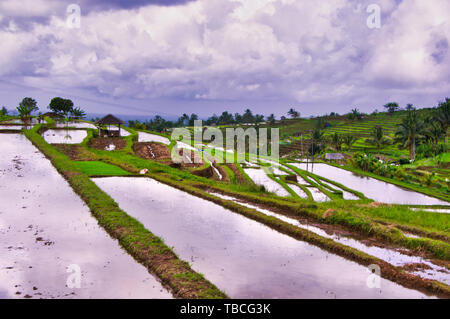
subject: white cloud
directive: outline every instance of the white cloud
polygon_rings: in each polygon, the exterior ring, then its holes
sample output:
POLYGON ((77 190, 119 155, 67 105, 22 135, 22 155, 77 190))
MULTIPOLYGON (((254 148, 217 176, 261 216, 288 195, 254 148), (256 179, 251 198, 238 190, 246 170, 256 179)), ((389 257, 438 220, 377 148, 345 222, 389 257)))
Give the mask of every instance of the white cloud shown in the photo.
MULTIPOLYGON (((44 23, 35 23, 31 29, 22 29, 11 24, 0 29, 0 76, 18 76, 26 74, 28 83, 37 83, 42 76, 56 87, 75 88, 88 87, 106 95, 146 98, 164 97, 190 99, 251 100, 294 100, 304 103, 345 103, 353 100, 364 102, 368 96, 381 96, 375 93, 394 89, 406 96, 412 90, 422 86, 425 94, 429 94, 428 88, 439 83, 443 91, 449 86, 450 56, 449 50, 450 28, 447 16, 450 9, 450 3, 446 0, 427 2, 418 0, 404 1, 398 5, 395 0, 380 0, 383 13, 381 30, 372 30, 366 27, 367 14, 363 3, 351 0, 309 1, 265 0, 201 0, 180 6, 167 7, 149 6, 128 10, 94 11, 82 17, 82 29, 68 29, 65 25, 65 15, 53 15, 44 23)), ((57 2, 46 2, 42 7, 30 6, 30 10, 19 10, 15 1, 3 1, 0 7, 13 16, 38 16, 56 12, 57 2)))

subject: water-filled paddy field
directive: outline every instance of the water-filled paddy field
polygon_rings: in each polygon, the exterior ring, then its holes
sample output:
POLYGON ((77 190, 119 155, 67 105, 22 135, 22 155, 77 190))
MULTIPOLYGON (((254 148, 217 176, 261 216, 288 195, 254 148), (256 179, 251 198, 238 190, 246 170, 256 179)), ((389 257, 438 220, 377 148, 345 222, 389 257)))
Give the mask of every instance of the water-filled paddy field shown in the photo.
POLYGON ((167 245, 173 246, 176 253, 183 259, 190 262, 194 270, 202 273, 217 286, 233 298, 393 298, 417 298, 426 297, 422 293, 402 287, 382 278, 382 289, 372 289, 367 286, 368 269, 364 267, 304 242, 296 240, 208 201, 196 197, 148 178, 109 177, 93 179, 96 184, 113 198, 127 213, 136 218, 155 234, 163 238, 167 245))
POLYGON ((98 224, 85 205, 46 158, 21 134, 0 134, 0 143, 2 147, 2 155, 0 159, 0 251, 0 298, 171 298, 171 294, 141 265, 120 248, 116 240, 112 239, 98 224), (68 288, 67 283, 70 275, 75 273, 77 266, 81 272, 80 288, 68 288), (68 266, 74 272, 68 273, 68 266))
POLYGON ((448 205, 449 203, 423 194, 405 189, 392 184, 369 177, 358 175, 352 172, 322 163, 315 163, 314 165, 302 163, 290 163, 290 165, 297 167, 303 170, 307 170, 317 175, 322 176, 339 183, 349 188, 357 190, 365 194, 365 196, 376 201, 391 204, 420 205, 448 205))

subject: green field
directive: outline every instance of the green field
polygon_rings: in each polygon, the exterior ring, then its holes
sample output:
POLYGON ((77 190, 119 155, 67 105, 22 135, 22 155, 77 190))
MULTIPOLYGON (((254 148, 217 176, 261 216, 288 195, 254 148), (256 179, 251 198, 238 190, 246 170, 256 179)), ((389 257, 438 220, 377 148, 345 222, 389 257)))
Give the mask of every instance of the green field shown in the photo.
POLYGON ((126 171, 119 167, 113 165, 98 161, 74 161, 77 168, 87 175, 92 176, 119 176, 130 175, 130 173, 126 171))

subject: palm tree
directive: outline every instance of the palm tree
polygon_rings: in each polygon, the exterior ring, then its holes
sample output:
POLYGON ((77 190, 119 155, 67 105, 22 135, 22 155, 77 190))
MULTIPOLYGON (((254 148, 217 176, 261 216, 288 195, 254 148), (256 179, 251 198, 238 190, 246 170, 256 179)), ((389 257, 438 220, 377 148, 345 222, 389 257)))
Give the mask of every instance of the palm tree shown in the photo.
POLYGON ((426 130, 424 132, 427 142, 431 142, 435 147, 438 144, 439 140, 445 136, 445 133, 441 124, 439 121, 436 121, 436 113, 431 116, 425 119, 426 130))
POLYGON ((379 154, 382 144, 383 145, 385 145, 389 143, 389 141, 384 135, 383 128, 380 126, 375 126, 371 134, 371 138, 370 138, 365 141, 376 146, 379 154))
POLYGON ((336 151, 340 151, 342 146, 343 138, 339 133, 335 132, 331 137, 331 144, 335 147, 336 151))
POLYGON ((81 108, 77 107, 75 108, 73 108, 70 113, 71 113, 72 117, 76 119, 82 119, 86 117, 86 114, 81 108))
POLYGON ((35 100, 29 97, 25 97, 20 103, 18 107, 16 108, 18 112, 21 119, 24 123, 29 121, 31 117, 31 113, 38 110, 37 103, 35 100))
POLYGON ((352 145, 356 142, 357 138, 356 136, 350 134, 343 136, 343 141, 347 146, 349 150, 351 149, 352 145))
POLYGON ((400 143, 402 147, 409 147, 410 160, 415 159, 415 147, 418 140, 422 135, 424 127, 424 123, 420 118, 416 110, 408 111, 407 117, 398 125, 398 129, 396 133, 396 141, 400 143))
POLYGON ((450 98, 446 98, 444 102, 439 103, 439 105, 435 114, 435 118, 440 124, 445 135, 445 143, 448 144, 448 138, 447 133, 450 123, 450 98))

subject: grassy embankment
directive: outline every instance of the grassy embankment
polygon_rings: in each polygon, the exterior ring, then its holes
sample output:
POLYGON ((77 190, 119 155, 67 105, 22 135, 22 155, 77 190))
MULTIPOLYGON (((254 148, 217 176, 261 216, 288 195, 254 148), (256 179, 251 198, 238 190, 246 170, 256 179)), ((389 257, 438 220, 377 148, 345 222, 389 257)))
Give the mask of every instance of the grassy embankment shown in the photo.
POLYGON ((79 168, 77 164, 48 144, 44 140, 37 132, 41 126, 38 125, 24 133, 28 138, 52 163, 55 167, 66 179, 74 190, 86 203, 101 226, 105 228, 112 237, 117 238, 119 242, 133 257, 161 279, 162 283, 171 289, 175 297, 183 298, 225 298, 227 296, 200 274, 192 270, 188 263, 179 259, 177 255, 163 241, 148 230, 138 221, 128 215, 105 193, 79 168))

